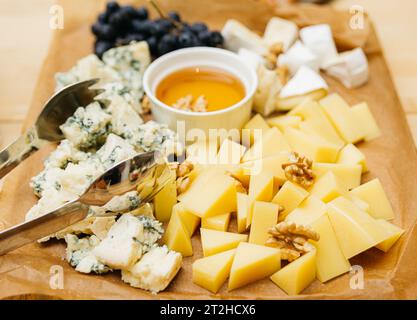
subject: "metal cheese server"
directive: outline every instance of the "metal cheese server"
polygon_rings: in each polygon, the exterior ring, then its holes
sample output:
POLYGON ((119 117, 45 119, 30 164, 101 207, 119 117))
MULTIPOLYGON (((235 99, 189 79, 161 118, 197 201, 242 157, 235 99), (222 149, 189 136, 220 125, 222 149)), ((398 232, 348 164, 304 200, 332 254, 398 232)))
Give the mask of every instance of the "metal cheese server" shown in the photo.
POLYGON ((170 170, 167 163, 162 155, 157 152, 147 152, 135 156, 114 166, 96 180, 91 185, 79 199, 72 201, 53 211, 32 220, 22 223, 4 231, 0 232, 0 256, 32 242, 36 241, 61 230, 87 217, 89 210, 89 206, 103 206, 115 196, 120 196, 130 191, 137 190, 142 205, 148 202, 166 185, 170 177, 170 170))
POLYGON ((0 151, 0 179, 8 173, 26 158, 41 147, 48 142, 56 142, 63 139, 63 135, 59 128, 68 118, 73 115, 76 109, 81 106, 85 106, 94 101, 94 97, 103 91, 89 88, 97 83, 100 79, 91 79, 73 84, 66 87, 54 94, 46 103, 41 113, 38 117, 34 125, 25 132, 15 141, 3 150, 0 151))

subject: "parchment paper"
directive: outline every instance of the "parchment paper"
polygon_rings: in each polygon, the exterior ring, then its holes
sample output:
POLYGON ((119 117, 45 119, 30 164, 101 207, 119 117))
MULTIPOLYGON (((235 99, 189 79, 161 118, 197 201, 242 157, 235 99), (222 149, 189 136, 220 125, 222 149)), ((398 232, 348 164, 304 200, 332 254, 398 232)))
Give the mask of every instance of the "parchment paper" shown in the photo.
MULTIPOLYGON (((186 21, 206 21, 214 28, 220 28, 228 18, 235 18, 261 33, 267 21, 275 14, 290 18, 302 25, 325 22, 331 24, 339 47, 347 49, 360 45, 371 49, 369 53, 371 80, 365 87, 349 91, 336 81, 328 79, 332 90, 338 92, 351 104, 367 100, 383 133, 382 137, 360 146, 367 158, 370 170, 364 177, 364 182, 377 176, 381 180, 396 213, 395 223, 404 228, 407 232, 387 254, 372 249, 351 260, 352 265, 360 265, 364 270, 364 290, 354 290, 350 288, 351 275, 346 274, 325 284, 316 281, 296 298, 309 299, 350 299, 417 298, 417 252, 417 232, 416 228, 417 206, 417 183, 415 179, 417 160, 414 144, 388 70, 371 24, 366 19, 365 30, 351 30, 347 27, 350 16, 325 7, 306 6, 273 8, 259 1, 245 0, 209 0, 160 1, 165 10, 178 9, 186 21)), ((0 257, 0 298, 12 297, 21 299, 50 297, 72 299, 217 299, 290 299, 287 295, 267 279, 230 292, 224 286, 216 296, 191 283, 191 262, 201 256, 201 245, 197 234, 193 239, 194 257, 185 259, 182 269, 167 290, 157 295, 152 295, 144 291, 132 288, 121 281, 118 273, 100 276, 79 274, 64 261, 65 245, 55 240, 43 245, 32 244, 4 256, 0 257), (52 289, 50 283, 53 279, 54 266, 61 266, 64 274, 63 289, 52 289)), ((92 52, 93 38, 90 33, 90 25, 95 20, 97 13, 103 10, 105 1, 61 0, 59 4, 63 6, 65 17, 64 29, 55 32, 35 90, 26 123, 26 127, 33 123, 43 104, 53 92, 55 72, 68 70, 78 59, 92 52)), ((26 212, 37 200, 28 185, 29 179, 42 169, 42 162, 54 146, 47 147, 28 159, 5 179, 4 191, 0 195, 0 230, 22 221, 26 212)), ((141 1, 135 1, 134 5, 139 5, 141 1)))

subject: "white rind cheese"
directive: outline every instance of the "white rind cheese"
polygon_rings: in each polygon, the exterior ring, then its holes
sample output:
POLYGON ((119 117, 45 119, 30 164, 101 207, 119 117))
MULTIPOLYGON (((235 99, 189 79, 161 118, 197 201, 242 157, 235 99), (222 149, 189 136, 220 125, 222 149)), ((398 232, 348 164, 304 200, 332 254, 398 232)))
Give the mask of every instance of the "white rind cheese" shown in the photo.
POLYGON ((241 48, 238 50, 238 54, 244 61, 244 62, 256 71, 257 71, 259 66, 261 66, 264 62, 264 60, 262 56, 255 52, 249 50, 245 48, 241 48))
POLYGON ((282 89, 280 93, 280 98, 286 98, 303 95, 320 89, 328 89, 328 86, 324 79, 316 72, 310 68, 306 66, 301 66, 295 75, 282 89))
POLYGON ((318 72, 320 67, 320 62, 318 57, 309 49, 298 40, 287 52, 279 56, 277 62, 278 66, 286 66, 290 72, 291 75, 295 75, 301 66, 306 66, 310 67, 314 71, 318 72))
POLYGON ((278 43, 282 43, 285 53, 296 40, 298 36, 298 26, 294 22, 276 17, 272 17, 269 21, 266 27, 263 37, 264 41, 268 47, 278 43))

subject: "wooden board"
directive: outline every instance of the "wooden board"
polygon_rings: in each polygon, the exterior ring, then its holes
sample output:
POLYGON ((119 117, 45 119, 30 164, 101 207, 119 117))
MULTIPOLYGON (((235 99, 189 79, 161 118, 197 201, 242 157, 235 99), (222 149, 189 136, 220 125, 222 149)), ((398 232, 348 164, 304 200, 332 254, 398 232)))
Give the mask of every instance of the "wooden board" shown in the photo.
MULTIPOLYGON (((383 136, 369 143, 364 143, 359 146, 367 156, 370 172, 364 176, 364 180, 379 177, 393 205, 396 215, 395 223, 406 229, 406 234, 387 255, 373 249, 352 260, 352 264, 359 265, 365 270, 365 286, 363 290, 352 290, 349 285, 350 275, 346 274, 326 284, 316 281, 298 297, 307 299, 406 298, 417 297, 417 284, 409 279, 417 278, 417 273, 412 262, 416 260, 417 232, 415 225, 417 214, 417 182, 412 177, 417 171, 417 157, 409 130, 376 36, 372 29, 369 41, 373 49, 370 57, 371 81, 365 86, 355 90, 348 90, 334 80, 328 79, 332 90, 338 92, 352 104, 364 101, 368 102, 383 132, 383 136)), ((185 259, 182 270, 166 291, 156 296, 130 287, 122 282, 118 273, 101 276, 86 275, 75 272, 63 259, 65 254, 64 244, 56 241, 42 245, 35 244, 27 246, 0 258, 0 297, 19 296, 26 294, 78 299, 91 298, 140 299, 182 299, 218 298, 233 299, 285 299, 289 297, 267 279, 231 292, 223 288, 216 296, 191 283, 191 262, 201 256, 201 245, 197 235, 193 239, 194 257, 185 259), (51 278, 56 266, 61 266, 64 277, 64 288, 55 290, 50 287, 51 278)), ((67 70, 80 58, 91 52, 93 39, 89 32, 90 24, 103 6, 103 1, 87 1, 61 0, 65 4, 66 28, 54 33, 50 49, 42 69, 25 126, 29 126, 34 121, 43 103, 53 92, 54 84, 53 76, 58 71, 67 70)), ((204 20, 219 29, 227 18, 237 18, 255 30, 262 32, 265 24, 274 13, 270 8, 250 0, 244 7, 241 0, 199 0, 183 2, 179 1, 160 1, 165 8, 177 8, 188 21, 204 20)), ((29 179, 42 169, 42 162, 51 150, 52 146, 42 150, 27 160, 6 178, 4 192, 0 196, 0 228, 4 228, 22 221, 26 211, 37 201, 28 185, 29 179)))

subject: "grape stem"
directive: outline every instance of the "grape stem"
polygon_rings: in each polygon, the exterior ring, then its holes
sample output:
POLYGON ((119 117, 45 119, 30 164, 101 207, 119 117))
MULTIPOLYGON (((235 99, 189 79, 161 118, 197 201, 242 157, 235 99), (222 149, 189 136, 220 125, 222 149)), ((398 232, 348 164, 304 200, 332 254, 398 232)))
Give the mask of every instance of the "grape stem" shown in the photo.
POLYGON ((179 28, 183 25, 177 21, 165 15, 161 8, 157 3, 156 0, 147 0, 150 4, 157 12, 162 19, 166 19, 173 23, 176 28, 179 28))

